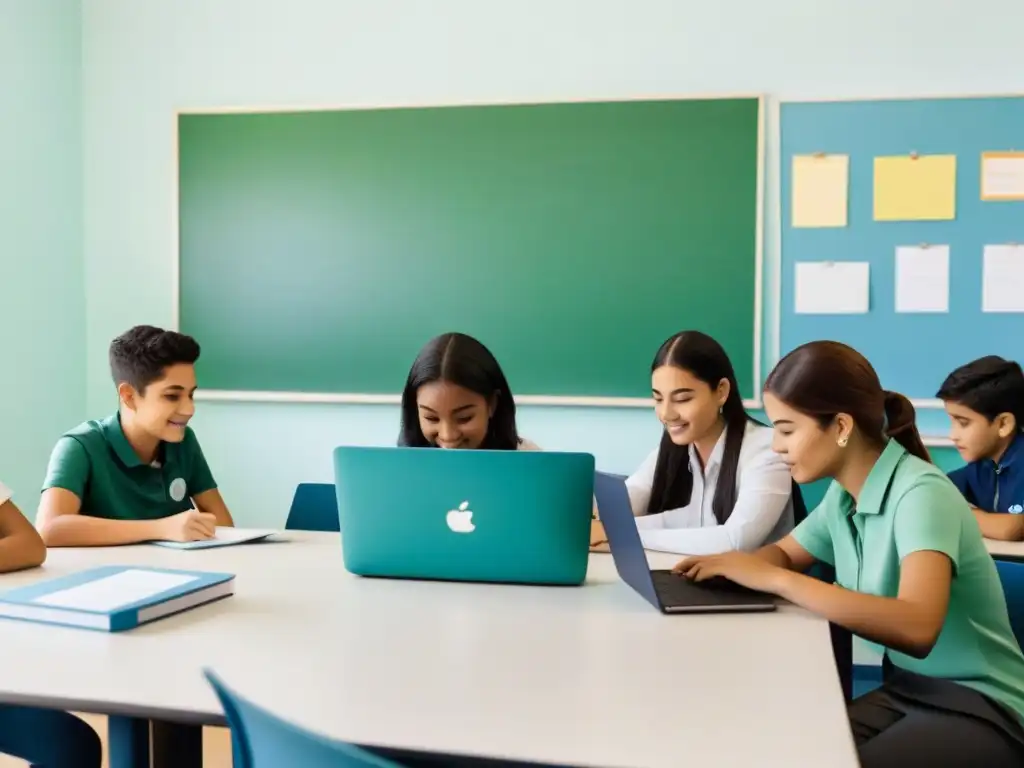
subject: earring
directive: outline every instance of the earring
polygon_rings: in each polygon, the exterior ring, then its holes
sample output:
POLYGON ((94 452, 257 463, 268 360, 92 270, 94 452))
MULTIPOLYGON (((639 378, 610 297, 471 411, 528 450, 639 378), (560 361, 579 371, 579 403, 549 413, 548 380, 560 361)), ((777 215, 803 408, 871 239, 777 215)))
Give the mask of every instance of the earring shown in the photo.
POLYGON ((837 445, 841 448, 845 448, 848 443, 848 436, 841 436, 837 441, 837 445))

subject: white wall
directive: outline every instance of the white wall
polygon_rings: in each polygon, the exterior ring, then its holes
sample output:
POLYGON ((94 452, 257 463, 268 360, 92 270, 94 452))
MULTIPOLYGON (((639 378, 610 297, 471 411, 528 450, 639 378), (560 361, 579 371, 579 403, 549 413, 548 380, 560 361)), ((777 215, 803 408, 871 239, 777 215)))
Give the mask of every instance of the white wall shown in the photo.
MULTIPOLYGON (((777 262, 777 100, 783 98, 927 95, 1024 91, 1020 46, 1024 7, 1020 0, 776 0, 626 0, 519 0, 515 2, 468 0, 87 0, 84 4, 85 271, 87 291, 88 406, 92 415, 104 414, 116 404, 104 364, 110 338, 136 322, 172 323, 172 192, 174 187, 173 112, 180 107, 299 105, 381 105, 763 92, 771 98, 767 176, 767 313, 772 318, 777 290, 772 268, 777 262)), ((230 504, 242 524, 281 524, 295 482, 330 479, 330 449, 341 442, 390 443, 397 432, 397 411, 389 407, 202 404, 195 424, 230 504)), ((628 472, 654 444, 659 432, 650 412, 534 409, 523 410, 523 432, 547 448, 592 450, 602 467, 628 472)), ((770 364, 777 340, 770 322, 766 331, 770 364)))
POLYGON ((34 513, 49 453, 59 434, 84 418, 85 307, 82 252, 82 176, 80 76, 81 64, 80 10, 78 0, 0 0, 0 356, 0 479, 14 490, 16 503, 31 517, 34 513))

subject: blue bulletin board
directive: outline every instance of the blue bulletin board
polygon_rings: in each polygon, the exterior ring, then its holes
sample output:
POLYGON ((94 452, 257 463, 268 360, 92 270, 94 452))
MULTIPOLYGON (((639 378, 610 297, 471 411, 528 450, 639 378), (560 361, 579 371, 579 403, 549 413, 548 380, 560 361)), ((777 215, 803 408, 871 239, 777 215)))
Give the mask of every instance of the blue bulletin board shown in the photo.
POLYGON ((781 187, 782 281, 780 341, 782 354, 801 344, 816 339, 836 339, 857 348, 872 362, 886 388, 902 392, 921 406, 939 405, 932 399, 945 376, 957 366, 988 353, 1024 361, 1024 312, 982 312, 983 251, 986 245, 1024 243, 1024 201, 982 201, 981 188, 982 152, 1024 151, 1024 97, 965 98, 829 102, 793 102, 781 104, 781 187), (951 220, 875 221, 873 211, 875 157, 913 155, 956 155, 955 217, 951 220), (793 226, 793 157, 818 153, 849 155, 848 208, 846 226, 799 228, 793 226), (870 266, 870 304, 866 314, 798 314, 795 309, 795 265, 806 261, 868 262, 870 266), (900 313, 896 311, 896 247, 921 245, 949 245, 948 313, 900 313))

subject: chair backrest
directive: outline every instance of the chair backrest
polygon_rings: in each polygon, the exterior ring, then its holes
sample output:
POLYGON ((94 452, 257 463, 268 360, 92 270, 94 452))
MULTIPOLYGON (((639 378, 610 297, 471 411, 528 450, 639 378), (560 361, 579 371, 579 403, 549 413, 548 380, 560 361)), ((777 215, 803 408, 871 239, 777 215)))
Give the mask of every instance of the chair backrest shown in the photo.
POLYGON ((1019 645, 1024 646, 1024 562, 1007 561, 996 559, 996 566, 1002 585, 1006 600, 1010 623, 1019 645))
POLYGON ((397 765, 352 745, 332 740, 298 727, 249 702, 232 690, 212 671, 205 669, 204 674, 220 700, 231 730, 234 768, 279 768, 283 766, 301 766, 305 768, 401 768, 397 765))
POLYGON ((285 526, 289 530, 336 532, 340 530, 335 484, 304 483, 297 486, 285 526))

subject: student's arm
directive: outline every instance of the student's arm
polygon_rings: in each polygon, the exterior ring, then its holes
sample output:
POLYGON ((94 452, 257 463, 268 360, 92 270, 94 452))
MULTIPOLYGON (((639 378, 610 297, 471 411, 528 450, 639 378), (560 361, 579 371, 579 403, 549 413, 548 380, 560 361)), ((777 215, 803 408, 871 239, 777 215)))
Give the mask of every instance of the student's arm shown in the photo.
POLYGON ((186 541, 213 536, 213 518, 191 510, 174 516, 157 520, 114 520, 80 514, 81 503, 90 473, 89 457, 84 447, 74 438, 65 437, 59 441, 52 454, 36 519, 36 526, 43 541, 48 547, 93 546, 111 546, 163 539, 186 541))
MULTIPOLYGON (((960 522, 950 507, 949 493, 936 484, 929 482, 917 486, 905 495, 895 513, 894 535, 901 560, 899 587, 895 598, 864 594, 797 573, 764 557, 735 553, 706 558, 693 558, 678 565, 676 570, 698 581, 715 576, 722 576, 750 588, 773 593, 797 605, 814 612, 864 638, 916 658, 925 658, 937 641, 946 617, 952 580, 959 557, 960 522)), ((785 547, 779 547, 780 552, 789 553, 785 547)))
POLYGON ((211 515, 192 510, 156 520, 121 520, 107 519, 79 514, 81 506, 80 498, 64 488, 52 487, 43 492, 36 523, 43 540, 50 547, 71 547, 114 546, 158 540, 191 541, 211 538, 214 534, 215 518, 211 515))
POLYGON ((1007 541, 1024 541, 1024 516, 1012 514, 987 512, 972 506, 972 511, 984 537, 989 539, 1007 541))
POLYGON ((192 500, 196 510, 202 513, 213 515, 217 526, 234 526, 233 519, 219 491, 211 470, 194 433, 191 428, 187 428, 185 439, 189 442, 189 453, 192 457, 192 463, 187 483, 192 492, 192 500))
POLYGON ((218 489, 214 488, 193 496, 193 502, 195 507, 199 512, 213 515, 216 521, 216 526, 225 526, 230 527, 235 525, 229 511, 218 489))
POLYGON ((682 554, 700 555, 713 554, 735 550, 750 552, 760 547, 777 524, 790 501, 792 492, 792 481, 790 473, 784 462, 767 447, 755 454, 741 470, 738 480, 739 491, 732 513, 723 525, 687 528, 664 528, 658 530, 640 529, 641 538, 646 549, 682 554))
POLYGON ((10 498, 10 491, 0 482, 0 572, 6 573, 39 566, 45 561, 47 552, 41 537, 10 498))

